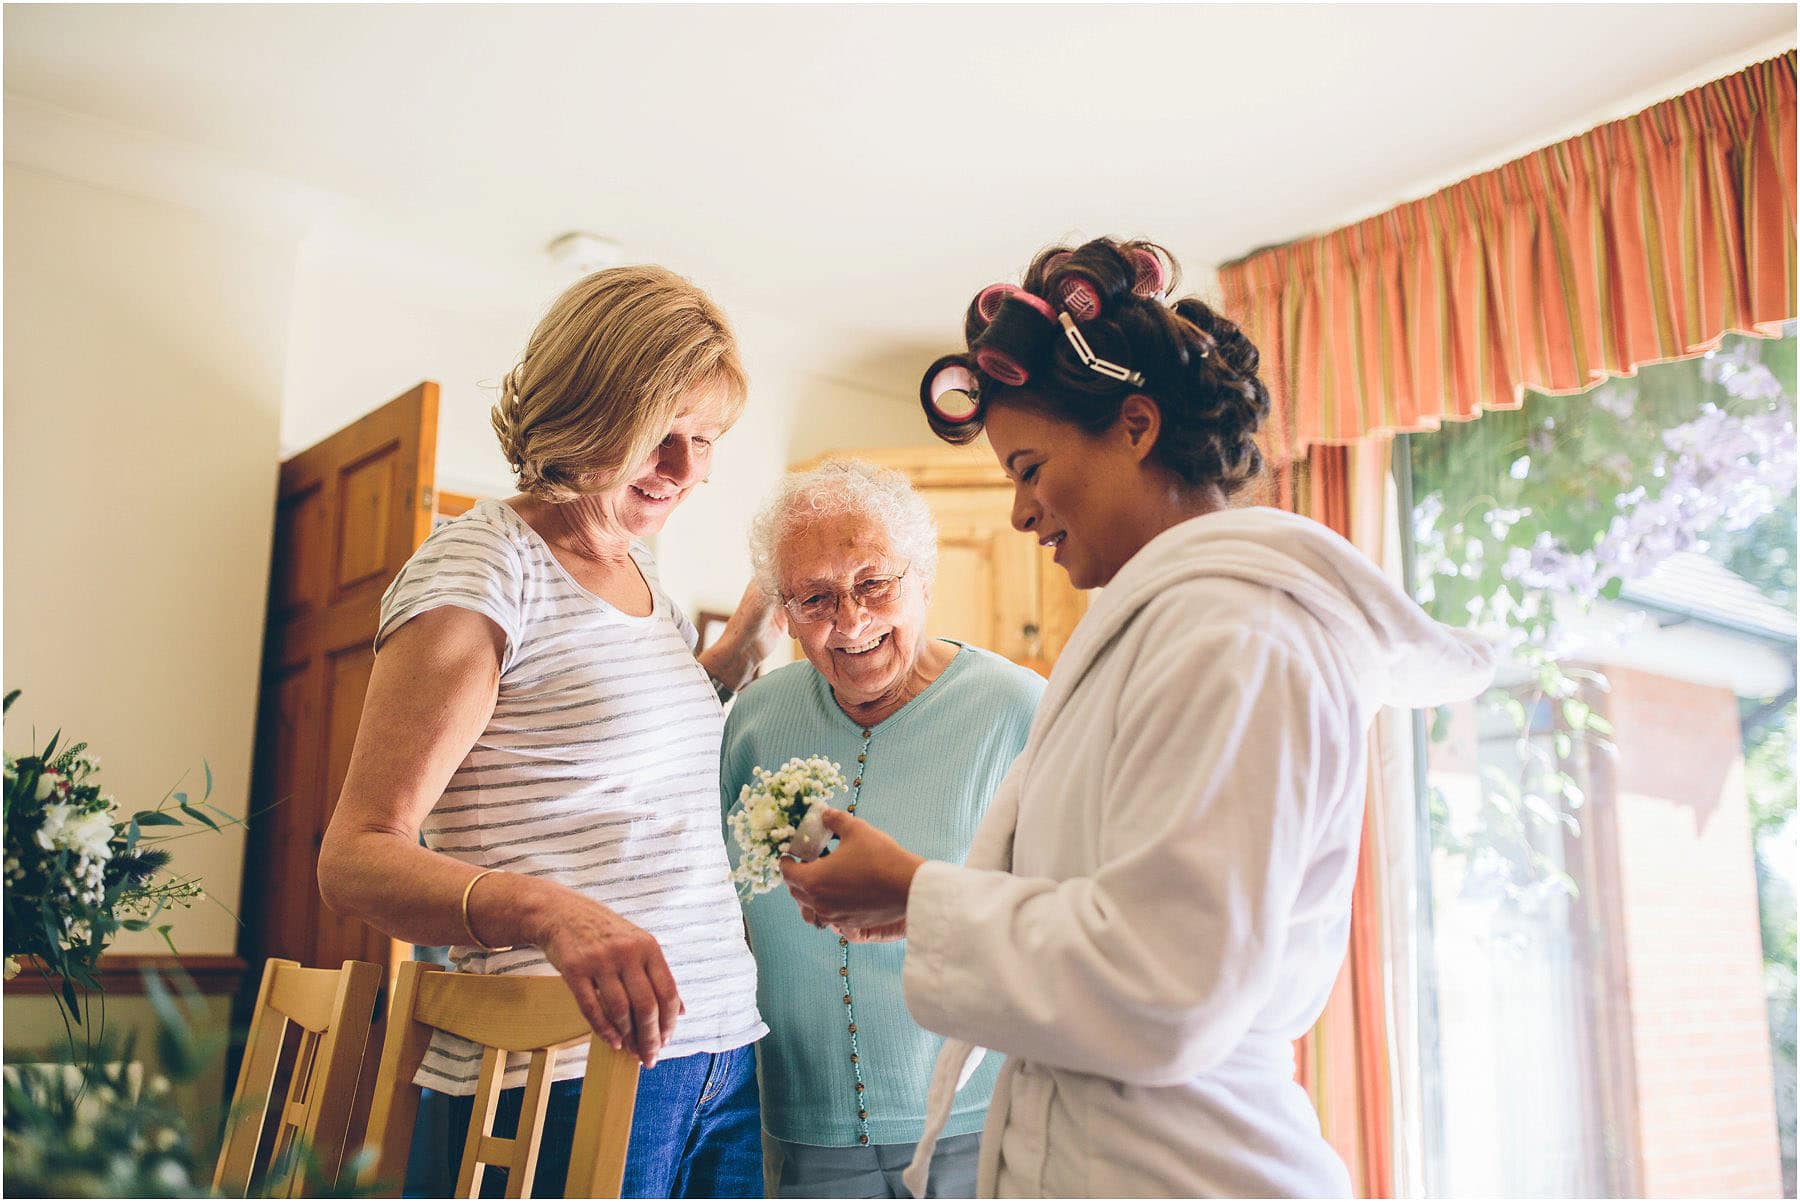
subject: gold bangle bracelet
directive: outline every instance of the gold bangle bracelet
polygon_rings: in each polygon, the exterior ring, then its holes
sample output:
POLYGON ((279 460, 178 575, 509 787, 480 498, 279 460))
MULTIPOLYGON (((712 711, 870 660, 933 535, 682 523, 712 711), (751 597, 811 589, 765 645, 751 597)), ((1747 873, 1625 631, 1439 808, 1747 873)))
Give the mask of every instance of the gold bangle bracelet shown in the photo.
POLYGON ((469 908, 470 899, 474 886, 487 876, 499 871, 499 869, 487 869, 472 877, 466 884, 461 897, 460 909, 461 919, 470 944, 486 952, 495 953, 512 950, 512 945, 497 947, 488 945, 474 932, 470 921, 469 908))

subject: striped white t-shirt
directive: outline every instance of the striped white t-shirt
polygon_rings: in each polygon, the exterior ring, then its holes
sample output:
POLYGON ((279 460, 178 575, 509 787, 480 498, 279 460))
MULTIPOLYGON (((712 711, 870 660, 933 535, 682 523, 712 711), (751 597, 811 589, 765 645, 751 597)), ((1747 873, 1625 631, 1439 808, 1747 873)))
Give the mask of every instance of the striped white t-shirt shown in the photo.
MULTIPOLYGON (((441 606, 457 606, 489 617, 505 635, 497 702, 492 718, 421 827, 427 847, 472 865, 549 878, 599 901, 657 937, 686 1008, 663 1057, 734 1050, 767 1034, 756 1005, 756 966, 747 946, 718 818, 719 753, 724 717, 716 693, 694 656, 695 629, 662 590, 648 548, 634 543, 631 553, 655 597, 648 617, 629 616, 579 585, 538 535, 504 502, 485 500, 430 535, 383 595, 376 649, 407 620, 441 606)), ((423 1086, 458 1095, 473 1093, 480 1061, 477 1045, 438 1032, 416 1079, 423 1086)), ((535 946, 495 954, 459 945, 450 950, 453 967, 466 973, 555 973, 535 946)), ((553 1079, 579 1077, 585 1069, 585 1044, 558 1053, 553 1079)), ((515 1055, 503 1084, 523 1084, 526 1058, 515 1055)))

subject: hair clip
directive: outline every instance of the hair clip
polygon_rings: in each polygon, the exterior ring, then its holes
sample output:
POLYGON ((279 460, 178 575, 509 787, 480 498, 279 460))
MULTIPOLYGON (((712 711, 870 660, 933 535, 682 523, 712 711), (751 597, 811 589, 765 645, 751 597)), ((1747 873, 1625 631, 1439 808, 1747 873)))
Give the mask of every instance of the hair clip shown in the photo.
POLYGON ((921 388, 921 400, 927 412, 948 424, 955 425, 970 421, 980 408, 978 382, 963 355, 943 356, 926 371, 921 388))
POLYGON ((1146 381, 1141 373, 1100 358, 1090 348, 1069 313, 1065 311, 1058 317, 1067 338, 1081 362, 1090 369, 1100 374, 1140 388, 1146 381))

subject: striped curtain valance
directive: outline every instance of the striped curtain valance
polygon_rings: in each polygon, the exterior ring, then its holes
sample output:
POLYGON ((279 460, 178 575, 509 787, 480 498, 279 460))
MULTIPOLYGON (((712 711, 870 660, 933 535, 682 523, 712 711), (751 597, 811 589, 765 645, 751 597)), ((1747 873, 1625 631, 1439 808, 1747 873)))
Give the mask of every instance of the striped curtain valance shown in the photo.
POLYGON ((1483 410, 1519 407, 1525 390, 1572 392, 1645 363, 1701 354, 1729 332, 1770 333, 1795 316, 1795 52, 1791 52, 1343 229, 1255 254, 1219 269, 1225 304, 1262 348, 1274 409, 1268 451, 1276 463, 1297 459, 1313 444, 1340 444, 1477 417, 1483 410))

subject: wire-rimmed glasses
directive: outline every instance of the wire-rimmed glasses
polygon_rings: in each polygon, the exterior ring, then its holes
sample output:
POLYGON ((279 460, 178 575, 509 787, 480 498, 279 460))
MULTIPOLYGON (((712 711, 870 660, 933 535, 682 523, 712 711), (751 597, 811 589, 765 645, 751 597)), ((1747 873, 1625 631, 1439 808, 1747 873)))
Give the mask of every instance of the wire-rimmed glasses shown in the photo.
POLYGON ((911 568, 909 563, 900 573, 868 576, 847 590, 821 588, 811 589, 799 595, 783 598, 782 604, 790 616, 797 621, 810 624, 828 621, 836 618, 841 599, 846 596, 852 597, 859 606, 866 610, 878 610, 894 602, 899 596, 901 582, 911 568))

